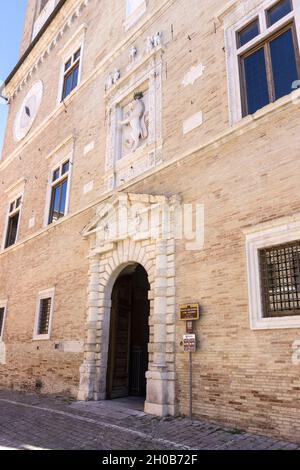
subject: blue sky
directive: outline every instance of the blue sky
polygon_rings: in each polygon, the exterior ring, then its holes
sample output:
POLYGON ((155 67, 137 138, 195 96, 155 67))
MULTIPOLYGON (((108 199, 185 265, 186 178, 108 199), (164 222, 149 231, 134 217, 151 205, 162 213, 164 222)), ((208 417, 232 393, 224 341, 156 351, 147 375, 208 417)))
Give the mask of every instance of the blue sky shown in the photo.
MULTIPOLYGON (((0 82, 4 81, 17 62, 19 57, 19 51, 21 38, 23 30, 26 6, 27 4, 27 0, 0 0, 1 7, 0 14, 0 82)), ((0 104, 0 155, 1 153, 7 114, 7 106, 0 104)))

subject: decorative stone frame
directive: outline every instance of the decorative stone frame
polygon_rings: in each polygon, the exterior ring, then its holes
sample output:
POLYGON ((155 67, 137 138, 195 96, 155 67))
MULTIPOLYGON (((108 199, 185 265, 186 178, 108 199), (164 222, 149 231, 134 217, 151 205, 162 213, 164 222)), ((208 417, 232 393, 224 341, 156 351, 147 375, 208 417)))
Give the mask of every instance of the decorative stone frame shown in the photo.
POLYGON ((0 308, 4 308, 4 315, 3 320, 2 331, 0 331, 0 365, 5 365, 6 363, 6 346, 3 339, 4 337, 4 332, 6 323, 7 311, 8 301, 7 299, 5 300, 0 300, 0 308))
POLYGON ((147 1, 145 0, 140 0, 139 4, 138 5, 133 11, 129 12, 129 4, 131 0, 126 0, 126 19, 124 25, 124 27, 125 31, 126 31, 136 24, 141 17, 146 13, 147 7, 147 1))
POLYGON ((40 10, 40 6, 41 2, 37 2, 37 12, 38 14, 35 20, 33 27, 32 36, 32 41, 36 37, 54 10, 56 5, 58 2, 58 0, 48 0, 43 9, 40 10))
POLYGON ((299 221, 275 227, 247 235, 246 240, 248 283, 249 305, 250 325, 252 330, 275 329, 300 328, 300 316, 292 316, 268 318, 263 318, 263 309, 261 295, 261 288, 259 262, 259 249, 265 248, 290 242, 300 239, 300 221, 299 221))
MULTIPOLYGON (((43 226, 46 227, 50 225, 49 222, 50 208, 52 193, 53 185, 53 173, 55 169, 62 166, 65 162, 69 160, 70 164, 68 174, 68 185, 66 199, 65 209, 65 213, 64 218, 68 215, 70 207, 71 192, 73 172, 74 158, 74 144, 73 137, 70 137, 60 145, 49 155, 45 158, 49 161, 49 169, 47 185, 43 221, 43 226)), ((52 224, 59 222, 52 222, 52 224)))
POLYGON ((23 178, 19 180, 5 191, 7 198, 7 205, 4 230, 3 234, 2 239, 1 251, 8 250, 14 246, 18 243, 20 230, 22 219, 22 215, 23 209, 26 180, 23 178), (17 231, 15 244, 10 247, 6 248, 5 247, 7 233, 9 220, 11 214, 10 211, 10 207, 11 203, 20 198, 21 198, 21 204, 18 210, 19 214, 18 228, 17 231))
POLYGON ((69 98, 75 94, 81 82, 82 78, 83 65, 85 44, 86 33, 87 29, 87 25, 84 23, 79 26, 79 27, 72 36, 69 40, 59 52, 58 55, 60 59, 60 64, 58 84, 57 105, 58 107, 63 101, 66 102, 69 98), (79 62, 78 80, 77 85, 72 91, 66 98, 62 99, 62 95, 64 82, 65 72, 65 64, 76 51, 80 49, 81 50, 79 62))
POLYGON ((259 42, 265 37, 281 28, 288 23, 294 18, 298 41, 298 45, 300 50, 300 0, 293 0, 293 11, 270 27, 267 27, 265 11, 270 8, 278 2, 278 0, 247 0, 235 5, 231 4, 228 13, 222 13, 225 32, 225 42, 229 99, 229 105, 230 121, 232 125, 238 122, 242 119, 242 106, 239 61, 239 56, 259 42), (259 35, 239 49, 237 47, 237 40, 236 33, 244 27, 251 23, 255 18, 259 18, 260 26, 261 30, 259 35))
MULTIPOLYGON (((83 232, 84 237, 89 238, 91 243, 88 295, 86 334, 84 361, 80 369, 80 383, 78 400, 104 400, 106 396, 106 385, 112 289, 119 275, 126 266, 138 263, 147 271, 150 287, 149 297, 150 303, 150 313, 149 368, 147 374, 147 396, 145 404, 145 412, 156 415, 163 416, 175 414, 175 335, 176 313, 175 284, 175 238, 163 239, 155 239, 141 233, 131 237, 119 235, 103 242, 101 234, 109 219, 109 213, 103 204, 98 210, 98 215, 83 232)), ((150 211, 158 205, 166 203, 172 206, 173 201, 161 196, 119 194, 113 204, 128 205, 141 202, 150 211)), ((173 218, 171 224, 175 223, 173 218)))
POLYGON ((37 297, 35 319, 33 335, 33 340, 38 341, 50 340, 51 336, 52 327, 54 310, 55 306, 55 288, 51 288, 51 289, 44 290, 39 292, 37 297), (38 329, 40 313, 40 304, 43 299, 48 299, 46 298, 51 298, 51 307, 49 321, 49 326, 48 333, 42 335, 38 334, 38 329))
POLYGON ((0 300, 0 308, 3 308, 4 310, 4 314, 2 326, 2 330, 0 330, 0 343, 4 342, 3 341, 5 325, 6 320, 7 310, 8 301, 7 299, 5 300, 0 300))
POLYGON ((108 92, 106 97, 107 105, 107 131, 106 172, 107 190, 109 191, 127 182, 159 164, 162 160, 162 69, 163 65, 162 60, 162 47, 156 48, 132 70, 123 78, 108 92), (118 159, 119 153, 119 138, 121 130, 118 127, 118 112, 119 106, 130 94, 133 97, 135 91, 140 89, 146 82, 149 96, 149 126, 147 143, 139 148, 136 152, 132 153, 121 159, 118 159))

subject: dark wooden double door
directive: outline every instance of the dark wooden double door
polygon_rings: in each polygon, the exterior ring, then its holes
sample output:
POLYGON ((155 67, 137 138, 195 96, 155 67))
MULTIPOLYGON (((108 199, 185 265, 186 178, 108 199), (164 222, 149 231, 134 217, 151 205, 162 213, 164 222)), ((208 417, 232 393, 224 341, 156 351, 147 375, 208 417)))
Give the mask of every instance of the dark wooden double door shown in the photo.
POLYGON ((129 396, 146 396, 146 372, 148 368, 149 319, 149 304, 148 297, 149 285, 146 271, 141 266, 137 265, 133 272, 124 271, 124 273, 120 275, 115 284, 112 295, 111 321, 110 326, 110 342, 108 360, 107 387, 107 398, 111 399, 129 396))

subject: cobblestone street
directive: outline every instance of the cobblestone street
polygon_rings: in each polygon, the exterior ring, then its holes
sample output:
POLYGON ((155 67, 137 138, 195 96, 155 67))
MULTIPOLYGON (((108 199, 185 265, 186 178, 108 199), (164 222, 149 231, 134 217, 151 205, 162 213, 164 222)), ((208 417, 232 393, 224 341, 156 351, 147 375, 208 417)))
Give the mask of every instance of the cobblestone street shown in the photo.
POLYGON ((56 399, 10 392, 0 391, 0 413, 1 417, 0 434, 0 449, 12 449, 33 450, 37 449, 64 450, 78 449, 87 450, 196 450, 209 449, 286 449, 300 449, 300 445, 293 444, 277 439, 259 436, 205 421, 195 421, 191 423, 188 419, 176 418, 168 418, 162 419, 151 417, 138 410, 138 404, 133 401, 131 410, 126 407, 126 402, 69 403, 61 399, 56 399))

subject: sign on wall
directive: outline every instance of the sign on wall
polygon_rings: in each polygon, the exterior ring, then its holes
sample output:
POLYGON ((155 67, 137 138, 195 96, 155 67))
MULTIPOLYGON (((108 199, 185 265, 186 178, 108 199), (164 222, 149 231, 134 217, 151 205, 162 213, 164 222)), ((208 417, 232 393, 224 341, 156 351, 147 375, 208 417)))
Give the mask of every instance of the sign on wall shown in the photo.
POLYGON ((183 321, 195 321, 199 319, 199 304, 186 304, 184 305, 180 305, 180 320, 183 321))

